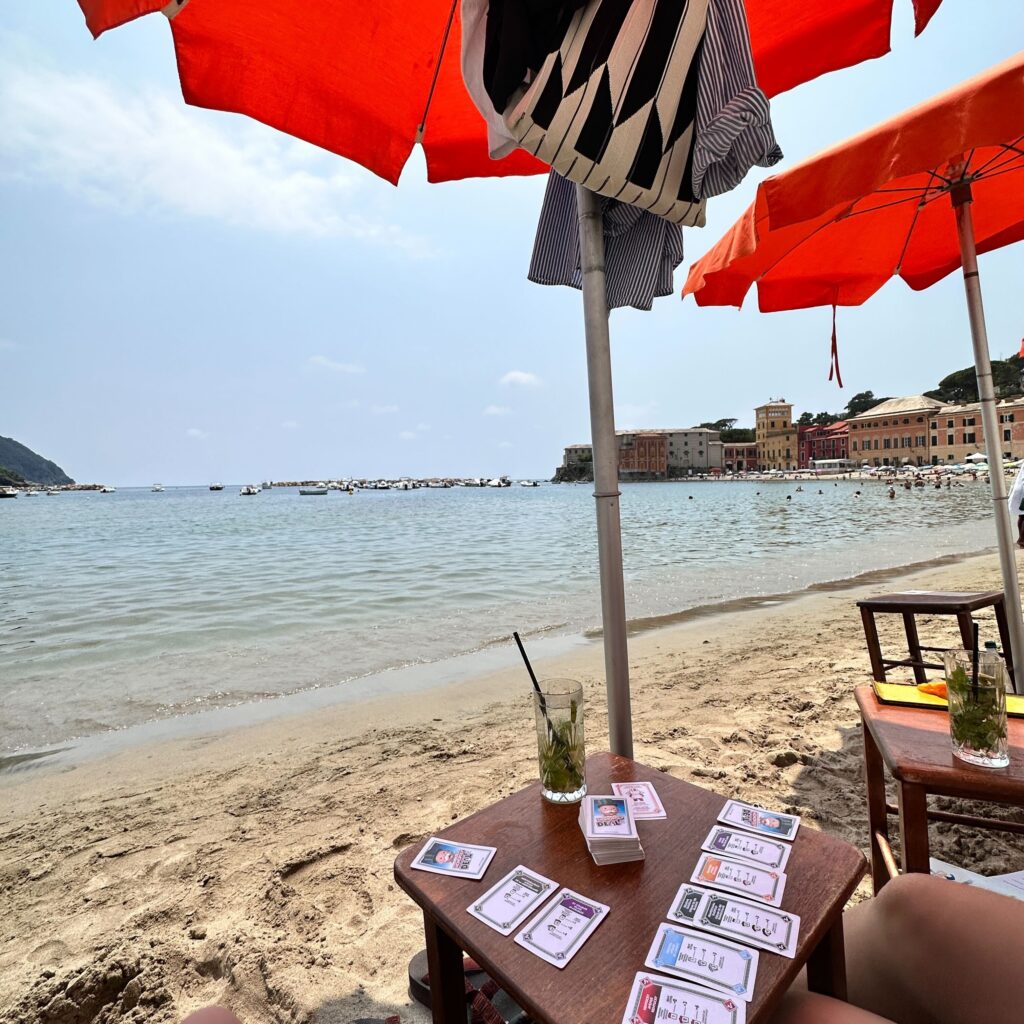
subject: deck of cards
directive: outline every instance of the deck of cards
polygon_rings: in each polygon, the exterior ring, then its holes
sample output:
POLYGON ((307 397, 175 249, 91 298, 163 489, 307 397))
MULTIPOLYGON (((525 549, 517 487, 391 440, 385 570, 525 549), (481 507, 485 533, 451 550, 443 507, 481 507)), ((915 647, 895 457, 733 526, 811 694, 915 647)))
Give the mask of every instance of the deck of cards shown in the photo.
POLYGON ((593 860, 599 865, 606 865, 644 860, 645 855, 639 839, 629 800, 626 796, 612 795, 586 795, 581 803, 579 822, 593 860))

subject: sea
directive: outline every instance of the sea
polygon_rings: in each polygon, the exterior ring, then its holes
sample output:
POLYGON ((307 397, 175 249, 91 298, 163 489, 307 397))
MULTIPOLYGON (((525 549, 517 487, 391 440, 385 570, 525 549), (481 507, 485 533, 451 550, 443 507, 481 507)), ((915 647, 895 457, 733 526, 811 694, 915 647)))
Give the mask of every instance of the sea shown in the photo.
MULTIPOLYGON (((211 709, 295 707, 283 695, 316 693, 320 703, 375 693, 407 675, 411 666, 434 666, 433 679, 445 677, 444 665, 481 666, 518 656, 509 638, 515 629, 538 654, 594 636, 601 624, 593 486, 544 484, 539 487, 422 489, 301 496, 289 487, 240 497, 238 485, 213 493, 207 487, 121 488, 114 493, 68 492, 0 502, 0 755, 40 750, 157 723, 186 721, 211 709)), ((888 499, 886 486, 874 481, 734 482, 624 484, 621 502, 627 613, 633 623, 653 627, 689 611, 743 598, 781 596, 868 572, 991 548, 995 545, 988 486, 969 482, 949 490, 915 489, 888 499)))

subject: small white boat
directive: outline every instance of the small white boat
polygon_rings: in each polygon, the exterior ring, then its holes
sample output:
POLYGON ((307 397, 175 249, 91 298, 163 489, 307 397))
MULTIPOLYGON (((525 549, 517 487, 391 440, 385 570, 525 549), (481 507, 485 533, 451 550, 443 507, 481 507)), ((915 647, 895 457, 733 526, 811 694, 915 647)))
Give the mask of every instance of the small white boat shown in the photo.
POLYGON ((259 494, 261 490, 257 485, 244 485, 239 492, 240 495, 246 495, 246 496, 259 494))
POLYGON ((164 492, 165 489, 163 485, 159 483, 152 484, 151 491, 154 493, 159 493, 164 492))
POLYGON ((273 482, 268 480, 261 483, 261 490, 270 490, 273 486, 273 482))
POLYGON ((46 492, 48 496, 53 496, 58 495, 61 493, 59 490, 51 489, 46 492))
POLYGON ((213 483, 209 485, 209 491, 224 491, 224 483, 213 483))
POLYGON ((538 487, 539 485, 538 481, 532 480, 519 480, 519 485, 523 487, 538 487))
POLYGON ((299 488, 299 494, 303 496, 323 496, 328 494, 328 487, 312 487, 310 488, 299 488))
POLYGON ((116 492, 116 487, 105 485, 99 488, 99 493, 105 494, 114 493, 116 492))
POLYGON ((0 499, 9 498, 18 498, 18 492, 16 489, 9 487, 0 487, 0 499))

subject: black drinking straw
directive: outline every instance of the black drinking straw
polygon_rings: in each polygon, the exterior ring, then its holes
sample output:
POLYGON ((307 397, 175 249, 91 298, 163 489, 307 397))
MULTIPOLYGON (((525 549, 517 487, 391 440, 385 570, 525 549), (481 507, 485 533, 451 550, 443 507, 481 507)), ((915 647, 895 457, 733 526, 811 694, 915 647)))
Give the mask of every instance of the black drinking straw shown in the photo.
POLYGON ((972 662, 972 697, 976 704, 979 698, 978 682, 979 660, 979 627, 977 622, 973 622, 973 639, 972 662))
POLYGON ((537 679, 518 632, 514 631, 513 636, 517 644, 528 672, 534 688, 538 696, 540 709, 546 721, 550 734, 553 734, 554 728, 547 711, 545 699, 540 687, 537 679))

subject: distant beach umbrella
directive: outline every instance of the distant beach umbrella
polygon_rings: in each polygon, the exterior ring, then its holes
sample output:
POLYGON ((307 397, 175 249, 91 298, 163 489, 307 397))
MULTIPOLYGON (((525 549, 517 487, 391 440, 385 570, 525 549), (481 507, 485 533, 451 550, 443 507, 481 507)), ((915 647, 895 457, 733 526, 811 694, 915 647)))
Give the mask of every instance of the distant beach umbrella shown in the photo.
MULTIPOLYGON (((461 76, 461 4, 456 0, 375 0, 371 3, 319 0, 291 3, 221 0, 77 0, 94 36, 150 13, 161 12, 169 18, 183 96, 188 104, 243 114, 358 163, 396 185, 415 144, 423 149, 429 181, 543 173, 548 167, 520 149, 495 162, 488 155, 486 123, 469 98, 461 76)), ((587 348, 611 750, 627 756, 632 754, 625 605, 618 498, 618 445, 615 437, 601 206, 593 193, 577 185, 585 329, 587 348)), ((836 69, 848 67, 889 52, 893 0, 834 0, 817 4, 802 0, 745 0, 755 71, 761 88, 770 97, 836 69)), ((915 35, 923 30, 942 0, 914 0, 915 35)))
MULTIPOLYGON (((862 304, 895 275, 917 290, 927 288, 960 267, 963 271, 988 463, 999 466, 1002 450, 976 255, 1024 239, 1024 56, 1023 52, 952 89, 761 183, 751 206, 709 253, 691 267, 683 294, 693 293, 699 305, 738 305, 755 282, 761 312, 813 307, 862 304)), ((1004 475, 991 474, 992 495, 1015 672, 1015 686, 1024 690, 1024 626, 1004 475)))

